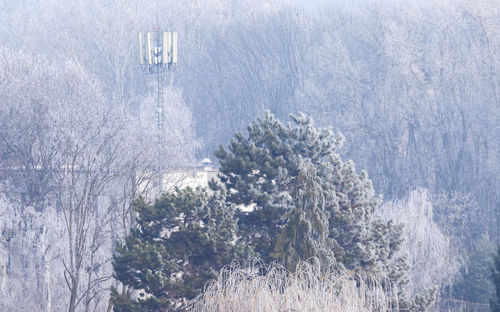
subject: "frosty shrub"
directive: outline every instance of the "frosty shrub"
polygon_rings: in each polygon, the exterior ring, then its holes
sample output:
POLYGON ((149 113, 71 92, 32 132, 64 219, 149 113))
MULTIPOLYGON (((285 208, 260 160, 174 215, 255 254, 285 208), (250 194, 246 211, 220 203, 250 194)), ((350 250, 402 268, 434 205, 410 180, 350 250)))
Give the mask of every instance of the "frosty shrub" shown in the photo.
POLYGON ((7 198, 3 192, 4 188, 0 183, 0 311, 20 312, 25 311, 64 311, 63 307, 66 299, 65 293, 63 272, 64 268, 61 262, 61 256, 66 245, 64 224, 56 222, 62 217, 53 206, 47 207, 43 213, 30 206, 24 206, 7 198))
POLYGON ((404 224, 403 233, 404 242, 399 253, 408 257, 410 268, 408 275, 409 282, 403 286, 404 291, 411 297, 423 293, 429 296, 443 286, 451 285, 454 277, 458 274, 461 263, 456 251, 450 243, 450 239, 445 235, 443 230, 434 220, 433 204, 429 192, 425 189, 414 189, 405 200, 387 202, 378 209, 377 213, 385 219, 404 224))
POLYGON ((245 270, 236 264, 227 267, 220 272, 218 279, 209 283, 204 293, 193 300, 189 311, 200 312, 224 312, 235 311, 241 312, 302 311, 371 312, 398 309, 397 296, 392 290, 383 288, 384 283, 373 278, 373 275, 366 272, 354 272, 343 274, 334 273, 326 274, 321 271, 318 261, 301 263, 295 273, 290 273, 283 267, 276 264, 267 267, 257 262, 245 270), (263 270, 267 274, 260 274, 263 270))

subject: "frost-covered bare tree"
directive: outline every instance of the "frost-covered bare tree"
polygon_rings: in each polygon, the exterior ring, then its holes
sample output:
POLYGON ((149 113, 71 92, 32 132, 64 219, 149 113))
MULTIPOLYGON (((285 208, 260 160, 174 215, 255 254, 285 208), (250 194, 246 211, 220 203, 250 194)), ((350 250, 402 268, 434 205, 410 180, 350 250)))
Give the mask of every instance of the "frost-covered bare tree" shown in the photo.
MULTIPOLYGON (((82 68, 72 61, 59 64, 52 63, 44 58, 2 50, 2 95, 2 120, 7 127, 2 129, 3 151, 10 156, 9 162, 2 162, 5 182, 14 181, 8 192, 13 200, 20 193, 22 207, 28 209, 29 205, 36 204, 37 210, 46 213, 45 200, 53 200, 59 209, 58 217, 61 222, 52 226, 63 228, 65 233, 63 241, 66 245, 59 256, 69 292, 69 310, 73 312, 80 303, 88 311, 92 304, 99 301, 102 288, 100 283, 110 278, 110 274, 98 269, 109 260, 110 255, 103 254, 101 248, 107 236, 109 219, 107 212, 97 209, 99 196, 105 195, 106 186, 120 175, 119 155, 122 140, 120 136, 127 124, 105 104, 97 79, 85 74, 82 68)), ((25 235, 38 230, 27 227, 25 235)))
POLYGON ((2 48, 0 52, 0 74, 2 83, 0 87, 1 103, 0 108, 0 134, 2 147, 1 152, 2 179, 9 187, 10 191, 23 194, 22 199, 23 203, 30 205, 42 205, 48 192, 52 190, 54 186, 51 179, 55 168, 53 167, 59 144, 58 137, 48 129, 53 120, 49 109, 50 105, 60 94, 58 73, 54 67, 49 67, 46 59, 42 58, 35 59, 24 54, 16 54, 2 48))
POLYGON ((304 71, 304 87, 297 92, 297 104, 303 111, 310 111, 319 124, 335 124, 353 144, 346 146, 348 155, 372 171, 375 186, 390 197, 402 197, 408 187, 424 186, 436 193, 443 192, 469 194, 478 205, 477 209, 485 229, 498 238, 498 181, 497 175, 498 159, 492 149, 498 150, 498 138, 493 134, 498 132, 498 91, 500 82, 497 76, 498 62, 498 38, 492 30, 498 23, 499 9, 490 0, 472 3, 427 1, 388 4, 382 1, 364 1, 362 5, 354 7, 337 5, 330 10, 324 10, 317 20, 314 38, 306 56, 306 63, 311 65, 304 71))
MULTIPOLYGON (((105 273, 98 269, 105 265, 108 259, 99 257, 99 252, 106 241, 110 218, 109 212, 99 207, 99 197, 106 195, 107 186, 121 175, 122 170, 119 156, 122 151, 122 143, 121 136, 124 132, 125 122, 106 108, 103 100, 93 97, 98 86, 79 80, 81 76, 73 81, 75 89, 83 90, 82 95, 75 92, 76 97, 63 102, 64 108, 70 108, 71 115, 67 110, 62 109, 56 119, 61 124, 56 127, 62 142, 62 154, 58 163, 56 175, 57 191, 57 201, 61 207, 68 236, 68 252, 63 259, 63 264, 65 268, 65 279, 70 291, 69 311, 74 311, 79 304, 84 305, 86 311, 94 299, 100 299, 101 283, 111 278, 109 270, 105 273)), ((105 246, 109 250, 112 246, 105 246)))
POLYGON ((403 233, 404 241, 400 253, 406 255, 410 265, 408 276, 409 282, 404 286, 404 290, 410 295, 416 295, 426 291, 431 293, 435 290, 451 285, 459 272, 462 260, 457 248, 452 245, 449 237, 445 235, 442 228, 434 221, 435 213, 431 196, 426 189, 417 189, 410 192, 407 199, 387 202, 378 209, 377 215, 389 220, 393 220, 404 224, 403 233))
MULTIPOLYGON (((17 236, 29 241, 38 240, 47 245, 51 242, 37 234, 46 227, 64 234, 62 238, 52 240, 63 245, 53 257, 62 271, 54 272, 56 289, 47 295, 44 287, 35 292, 44 306, 50 306, 55 294, 66 301, 57 306, 68 306, 68 311, 101 309, 107 305, 107 289, 111 282, 111 258, 115 242, 126 235, 134 216, 127 207, 132 199, 150 189, 146 185, 170 168, 182 165, 181 161, 192 153, 193 140, 190 129, 190 111, 184 107, 179 92, 172 90, 167 91, 172 109, 180 114, 169 123, 173 129, 180 128, 176 133, 156 130, 154 120, 147 112, 153 110, 145 107, 141 116, 109 105, 95 76, 86 74, 78 63, 69 61, 61 63, 52 62, 43 57, 36 57, 3 49, 0 66, 2 104, 0 108, 2 148, 2 182, 9 186, 3 189, 9 199, 16 202, 16 209, 7 210, 2 218, 25 219, 28 214, 36 214, 40 223, 16 229, 17 236), (46 223, 50 215, 52 224, 46 223)), ((15 258, 4 258, 16 265, 31 261, 46 263, 43 254, 34 251, 21 253, 15 258)), ((4 279, 2 283, 15 283, 14 271, 5 269, 9 279, 4 279)), ((31 274, 31 269, 44 274, 38 266, 24 268, 31 274)), ((146 107, 152 106, 149 100, 143 100, 146 107)), ((21 288, 11 287, 12 291, 21 288)))
POLYGON ((63 272, 60 262, 64 249, 68 246, 64 244, 66 235, 64 227, 57 222, 59 215, 54 204, 49 206, 42 212, 32 207, 27 207, 11 201, 10 202, 2 192, 0 202, 0 292, 3 294, 0 299, 0 309, 7 311, 62 311, 66 303, 65 290, 60 283, 63 272))
POLYGON ((159 195, 162 191, 160 185, 174 184, 173 179, 181 179, 185 177, 185 173, 170 177, 163 174, 167 172, 181 169, 191 172, 194 164, 194 151, 198 143, 193 132, 191 111, 184 103, 181 92, 177 89, 165 88, 163 91, 166 101, 162 130, 158 130, 156 122, 156 98, 152 96, 142 98, 136 112, 128 112, 126 135, 122 137, 123 151, 120 156, 121 167, 123 171, 123 175, 113 188, 116 195, 115 199, 119 214, 121 229, 116 232, 115 236, 120 239, 127 235, 130 227, 134 221, 134 216, 131 211, 130 200, 135 198, 141 194, 152 198, 159 195))

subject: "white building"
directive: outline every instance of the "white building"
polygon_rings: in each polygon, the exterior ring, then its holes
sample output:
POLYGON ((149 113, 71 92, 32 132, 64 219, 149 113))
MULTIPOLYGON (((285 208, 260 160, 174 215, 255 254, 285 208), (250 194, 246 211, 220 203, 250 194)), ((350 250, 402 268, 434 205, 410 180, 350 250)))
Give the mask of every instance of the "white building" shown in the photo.
POLYGON ((202 159, 202 164, 200 167, 196 167, 189 169, 183 169, 172 171, 167 173, 163 176, 161 188, 163 192, 174 191, 176 187, 180 188, 191 187, 191 188, 204 187, 208 188, 208 183, 213 179, 217 181, 218 179, 218 169, 212 166, 212 162, 208 158, 202 159))

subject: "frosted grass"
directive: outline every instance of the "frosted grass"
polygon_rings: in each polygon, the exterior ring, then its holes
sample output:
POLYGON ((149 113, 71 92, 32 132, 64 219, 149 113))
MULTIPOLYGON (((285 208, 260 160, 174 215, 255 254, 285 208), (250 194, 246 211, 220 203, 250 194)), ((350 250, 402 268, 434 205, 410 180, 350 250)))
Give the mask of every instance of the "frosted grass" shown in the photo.
POLYGON ((219 275, 218 279, 207 284, 205 292, 192 301, 189 310, 195 312, 251 312, 308 311, 368 312, 379 311, 389 311, 398 308, 396 292, 384 286, 385 282, 376 280, 370 272, 351 272, 343 274, 322 272, 318 264, 308 262, 302 263, 296 273, 290 273, 280 265, 265 266, 255 261, 249 268, 244 269, 234 264, 223 269, 219 275), (262 275, 258 272, 268 272, 262 275))

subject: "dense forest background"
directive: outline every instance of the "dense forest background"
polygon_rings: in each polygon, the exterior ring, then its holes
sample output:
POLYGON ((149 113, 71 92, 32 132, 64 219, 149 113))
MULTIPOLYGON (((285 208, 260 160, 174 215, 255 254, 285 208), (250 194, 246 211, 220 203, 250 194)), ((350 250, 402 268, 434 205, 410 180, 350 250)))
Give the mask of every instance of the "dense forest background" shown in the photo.
MULTIPOLYGON (((495 0, 461 1, 336 1, 316 9, 306 9, 285 1, 159 1, 25 0, 0 2, 0 184, 2 189, 0 229, 0 293, 0 310, 65 310, 71 299, 80 310, 105 309, 109 282, 110 259, 115 242, 124 237, 132 220, 128 205, 144 188, 136 172, 142 172, 145 181, 170 169, 187 166, 207 156, 214 160, 213 151, 267 110, 285 121, 289 113, 305 112, 321 127, 330 127, 346 136, 342 156, 355 162, 357 168, 366 170, 385 203, 379 214, 407 221, 409 238, 434 244, 430 232, 447 249, 430 258, 431 251, 421 252, 438 267, 447 268, 447 276, 437 278, 442 285, 441 298, 486 305, 493 288, 487 279, 493 245, 500 242, 499 118, 500 90, 500 6, 495 0), (169 126, 159 139, 155 134, 153 80, 144 74, 138 64, 137 33, 159 27, 179 33, 179 61, 171 86, 165 85, 165 108, 169 126), (88 168, 87 184, 60 168, 88 168), (115 195, 104 213, 94 207, 102 194, 115 195), (417 226, 424 215, 437 227, 419 235, 417 226), (55 208, 47 203, 55 192, 60 198, 55 208), (412 218, 405 208, 419 206, 412 218)), ((424 273, 434 264, 420 264, 424 273)))

